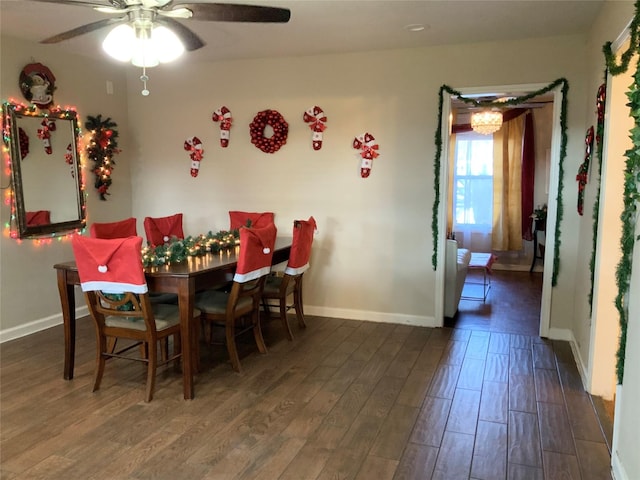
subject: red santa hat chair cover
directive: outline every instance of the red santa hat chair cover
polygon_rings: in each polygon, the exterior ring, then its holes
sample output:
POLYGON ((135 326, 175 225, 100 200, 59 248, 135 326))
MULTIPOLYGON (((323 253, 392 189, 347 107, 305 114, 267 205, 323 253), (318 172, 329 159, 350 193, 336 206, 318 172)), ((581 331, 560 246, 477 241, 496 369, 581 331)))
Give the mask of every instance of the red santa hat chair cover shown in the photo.
MULTIPOLYGON (((260 304, 265 280, 271 266, 277 230, 275 224, 271 223, 265 227, 259 228, 240 227, 240 242, 238 262, 230 292, 224 292, 217 290, 210 290, 197 295, 195 301, 195 306, 202 311, 202 318, 207 322, 207 326, 220 326, 225 328, 225 342, 233 369, 240 372, 241 368, 235 340, 235 336, 252 329, 258 349, 261 353, 266 353, 266 347, 262 334, 259 316, 260 304), (246 328, 236 329, 236 322, 245 317, 251 317, 251 322, 246 328)), ((207 337, 211 343, 212 336, 209 331, 207 337)))
POLYGON ((230 223, 230 230, 236 230, 243 226, 258 227, 264 227, 271 223, 274 223, 274 212, 255 212, 233 211, 229 211, 230 223))
POLYGON ((26 222, 27 226, 34 226, 47 225, 51 223, 50 218, 50 210, 39 210, 37 211, 31 211, 26 212, 26 222))
POLYGON ((169 242, 172 237, 175 237, 179 239, 184 239, 183 226, 183 213, 178 213, 176 214, 164 217, 145 217, 144 222, 144 228, 148 243, 154 246, 162 245, 169 242))
POLYGON ((293 335, 287 317, 287 312, 291 307, 295 309, 299 327, 305 328, 302 294, 302 280, 304 272, 308 269, 313 239, 317 226, 314 218, 310 216, 309 220, 298 220, 294 221, 293 235, 291 251, 283 276, 272 275, 267 278, 263 291, 263 303, 266 314, 270 315, 269 306, 278 307, 282 323, 289 340, 293 340, 293 335), (293 294, 293 304, 287 304, 287 299, 293 294))
MULTIPOLYGON (((152 401, 157 367, 178 359, 181 355, 181 331, 179 309, 177 305, 151 304, 143 268, 141 252, 142 238, 137 236, 117 239, 102 239, 79 236, 73 236, 72 245, 82 288, 89 311, 96 327, 97 349, 93 391, 99 390, 105 367, 106 360, 113 357, 146 362, 148 366, 145 401, 152 401), (168 345, 167 338, 174 335, 174 346, 173 355, 165 354, 165 360, 157 362, 158 342, 168 345), (109 339, 127 338, 136 342, 116 352, 114 343, 108 343, 109 339), (136 358, 122 354, 139 345, 146 347, 141 351, 146 352, 143 358, 136 358)), ((200 311, 194 310, 194 317, 200 317, 200 311)))
POLYGON ((102 223, 94 222, 90 227, 90 236, 94 238, 106 239, 123 238, 133 236, 137 236, 136 219, 132 217, 124 220, 113 222, 106 222, 102 223))

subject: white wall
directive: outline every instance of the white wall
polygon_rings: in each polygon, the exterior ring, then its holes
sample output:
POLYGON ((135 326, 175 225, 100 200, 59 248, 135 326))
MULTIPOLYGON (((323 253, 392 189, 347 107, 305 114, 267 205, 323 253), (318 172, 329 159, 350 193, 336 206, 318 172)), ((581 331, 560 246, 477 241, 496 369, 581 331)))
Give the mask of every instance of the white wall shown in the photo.
MULTIPOLYGON (((584 37, 563 37, 539 40, 283 59, 224 62, 215 64, 181 65, 151 71, 151 96, 141 97, 137 71, 129 71, 130 118, 136 145, 133 179, 133 213, 138 217, 185 212, 186 233, 195 234, 227 227, 229 209, 274 210, 279 231, 289 234, 293 218, 315 215, 319 228, 304 296, 308 312, 333 316, 431 324, 434 314, 434 273, 432 269, 431 211, 434 198, 433 185, 434 137, 437 121, 439 87, 445 83, 455 88, 502 84, 548 83, 562 76, 569 80, 569 141, 566 165, 566 205, 575 204, 576 193, 571 182, 582 156, 585 82, 584 37), (263 154, 249 143, 248 125, 257 111, 270 108, 279 110, 290 123, 289 143, 274 155, 263 154), (356 151, 350 148, 354 135, 370 131, 379 141, 381 156, 375 160, 370 178, 360 179, 356 151), (302 119, 303 111, 316 104, 329 116, 321 152, 311 150, 310 131, 302 119), (211 112, 223 104, 231 109, 234 119, 229 149, 218 147, 218 126, 211 121, 211 112), (197 179, 190 178, 188 154, 183 150, 183 141, 194 134, 204 142, 205 156, 197 179)), ((558 299, 570 298, 573 290, 577 238, 567 233, 576 230, 576 216, 565 215, 559 284, 555 291, 558 299)), ((573 303, 559 300, 553 304, 554 327, 567 328, 572 317, 573 303)))
MULTIPOLYGON (((99 200, 90 182, 87 188, 87 201, 88 221, 105 221, 129 216, 131 211, 131 187, 128 162, 130 157, 127 144, 126 79, 124 73, 100 58, 92 59, 70 56, 63 53, 56 47, 33 44, 2 36, 1 41, 0 93, 3 100, 11 98, 26 103, 20 92, 18 78, 23 67, 35 60, 48 66, 56 77, 55 103, 64 107, 68 105, 76 108, 83 126, 87 116, 101 114, 105 117, 111 117, 118 125, 123 153, 116 157, 117 164, 113 176, 112 194, 105 203, 99 200), (111 80, 115 87, 115 95, 106 95, 105 80, 111 80)), ((0 278, 0 339, 4 340, 61 322, 60 305, 53 264, 72 259, 70 241, 55 240, 47 245, 39 245, 32 240, 17 241, 9 238, 5 227, 10 215, 9 207, 2 202, 0 206, 1 223, 3 230, 0 242, 0 263, 2 267, 0 278)), ((1 186, 6 186, 10 181, 3 167, 1 177, 1 186)), ((31 149, 40 148, 38 138, 31 138, 31 149)), ((84 169, 89 182, 93 181, 88 164, 84 169)), ((81 297, 78 303, 84 305, 81 297)))

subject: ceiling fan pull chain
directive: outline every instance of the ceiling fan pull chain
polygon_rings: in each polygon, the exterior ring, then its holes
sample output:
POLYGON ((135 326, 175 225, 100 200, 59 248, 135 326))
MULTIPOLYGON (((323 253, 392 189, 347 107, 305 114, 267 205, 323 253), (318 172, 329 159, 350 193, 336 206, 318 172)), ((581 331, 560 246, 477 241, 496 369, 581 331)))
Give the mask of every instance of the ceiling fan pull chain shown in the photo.
POLYGON ((140 79, 143 83, 143 89, 141 92, 143 96, 148 96, 150 92, 147 88, 147 82, 149 78, 146 74, 146 67, 142 66, 143 73, 140 77, 140 79))

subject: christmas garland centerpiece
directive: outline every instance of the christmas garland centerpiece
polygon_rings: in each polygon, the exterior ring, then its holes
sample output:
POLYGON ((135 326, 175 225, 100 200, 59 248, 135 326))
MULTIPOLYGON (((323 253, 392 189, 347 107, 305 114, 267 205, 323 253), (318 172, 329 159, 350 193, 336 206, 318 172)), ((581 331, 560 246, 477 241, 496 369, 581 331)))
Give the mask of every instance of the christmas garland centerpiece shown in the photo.
POLYGON ((288 134, 288 124, 280 113, 275 110, 265 110, 260 112, 254 117, 253 121, 250 125, 250 129, 251 143, 253 144, 264 153, 275 153, 286 143, 288 134), (273 135, 269 137, 265 137, 265 129, 268 124, 273 130, 273 135))
POLYGON ((87 149, 87 156, 94 162, 93 169, 95 176, 94 186, 98 191, 101 200, 106 200, 106 195, 109 195, 108 190, 112 183, 111 175, 115 164, 113 156, 121 152, 117 147, 117 142, 118 132, 113 128, 118 125, 111 121, 111 117, 103 120, 101 114, 96 117, 88 116, 84 127, 91 132, 91 139, 87 149))
POLYGON ((173 237, 168 243, 154 247, 150 246, 145 247, 141 250, 144 267, 168 265, 172 263, 180 263, 186 261, 188 257, 204 256, 208 253, 216 253, 231 249, 235 247, 239 244, 239 230, 233 230, 231 231, 223 230, 216 233, 210 232, 196 236, 189 236, 183 239, 173 237))

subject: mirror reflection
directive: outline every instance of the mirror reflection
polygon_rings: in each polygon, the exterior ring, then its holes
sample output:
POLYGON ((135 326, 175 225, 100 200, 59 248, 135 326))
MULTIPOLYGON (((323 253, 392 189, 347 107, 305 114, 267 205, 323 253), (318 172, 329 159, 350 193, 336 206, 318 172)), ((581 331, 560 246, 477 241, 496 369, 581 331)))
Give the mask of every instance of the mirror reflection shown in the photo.
POLYGON ((23 238, 51 234, 63 234, 76 229, 83 228, 85 220, 79 157, 77 146, 79 131, 76 112, 72 110, 41 111, 16 104, 7 103, 5 107, 4 117, 5 123, 4 130, 5 139, 9 139, 10 146, 12 178, 16 208, 15 221, 18 237, 23 238))

